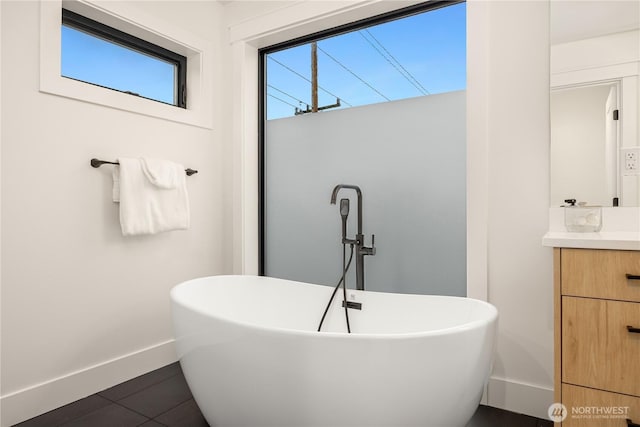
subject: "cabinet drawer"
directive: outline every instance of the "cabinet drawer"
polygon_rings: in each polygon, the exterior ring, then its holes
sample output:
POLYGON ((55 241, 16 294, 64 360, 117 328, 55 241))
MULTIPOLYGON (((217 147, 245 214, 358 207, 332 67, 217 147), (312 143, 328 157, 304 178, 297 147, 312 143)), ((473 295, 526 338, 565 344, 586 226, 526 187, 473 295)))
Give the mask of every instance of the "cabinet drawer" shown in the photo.
POLYGON ((562 403, 566 406, 568 414, 561 427, 627 427, 626 418, 640 425, 640 398, 581 387, 562 384, 562 403))
POLYGON ((636 303, 563 296, 562 301, 562 381, 568 383, 621 393, 640 396, 640 334, 628 330, 628 325, 640 329, 640 303, 636 303))
POLYGON ((635 251, 570 249, 562 249, 561 256, 561 269, 562 295, 568 295, 640 302, 640 252, 635 251), (638 276, 639 279, 627 278, 627 275, 638 276))

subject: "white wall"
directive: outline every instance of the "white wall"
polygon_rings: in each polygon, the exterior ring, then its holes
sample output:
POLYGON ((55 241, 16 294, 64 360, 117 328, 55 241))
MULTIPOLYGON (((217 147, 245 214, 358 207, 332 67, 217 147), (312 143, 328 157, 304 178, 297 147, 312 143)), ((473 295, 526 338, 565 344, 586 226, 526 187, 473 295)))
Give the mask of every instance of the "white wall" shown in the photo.
MULTIPOLYGON (((548 228, 549 173, 549 2, 535 1, 497 1, 493 2, 471 1, 468 20, 483 20, 477 31, 484 29, 487 42, 483 44, 473 33, 468 34, 468 74, 472 80, 478 71, 487 78, 469 84, 468 112, 485 110, 485 125, 466 129, 471 138, 468 143, 486 145, 486 171, 477 174, 469 173, 470 182, 480 178, 486 173, 486 189, 469 186, 470 198, 485 193, 487 206, 487 256, 488 300, 498 308, 500 315, 497 353, 493 373, 488 390, 489 405, 543 417, 547 417, 547 408, 552 401, 553 371, 552 250, 541 246, 541 237, 548 228)), ((469 163, 485 161, 477 155, 469 158, 469 163)))
MULTIPOLYGON (((499 343, 493 376, 489 385, 488 401, 491 405, 542 417, 553 399, 553 349, 552 264, 551 249, 541 247, 541 237, 547 231, 549 167, 549 6, 547 1, 505 1, 487 2, 478 0, 468 2, 467 173, 468 296, 487 297, 500 311, 499 343)), ((252 46, 264 46, 302 34, 304 29, 328 28, 342 23, 345 15, 362 18, 372 15, 371 3, 355 2, 347 11, 341 2, 331 11, 331 2, 297 2, 283 11, 269 15, 263 8, 258 15, 244 9, 245 15, 235 14, 230 26, 231 41, 237 53, 233 60, 233 68, 243 76, 234 83, 234 91, 245 104, 254 102, 256 75, 247 64, 258 54, 252 46), (304 5, 322 3, 326 8, 314 18, 307 15, 304 5)), ((236 207, 250 214, 252 210, 243 208, 243 197, 257 192, 255 166, 242 160, 241 153, 255 149, 254 129, 257 111, 236 108, 233 115, 236 128, 234 142, 243 148, 233 152, 237 166, 232 172, 242 194, 233 200, 236 207)), ((238 250, 235 259, 255 264, 255 234, 234 235, 235 244, 252 250, 238 250)), ((380 9, 405 7, 409 2, 383 1, 374 3, 380 9)), ((274 3, 274 11, 282 4, 274 3)))
MULTIPOLYGON (((225 107, 220 97, 223 82, 220 61, 214 61, 214 90, 214 129, 200 128, 46 94, 39 92, 39 1, 1 2, 2 58, 2 167, 2 426, 7 426, 174 361, 173 337, 170 320, 169 290, 173 285, 193 277, 230 272, 230 260, 225 258, 223 194, 222 120, 219 115, 225 107), (122 238, 118 225, 118 206, 111 201, 111 167, 91 168, 88 160, 93 157, 112 160, 120 156, 149 156, 176 160, 201 172, 187 179, 191 205, 191 229, 144 237, 122 238)), ((157 21, 182 28, 214 44, 216 52, 222 52, 221 6, 214 2, 157 2, 132 3, 157 21)))
POLYGON ((563 43, 554 44, 551 48, 551 74, 559 74, 574 71, 623 64, 630 62, 636 62, 640 60, 640 30, 627 31, 563 43))

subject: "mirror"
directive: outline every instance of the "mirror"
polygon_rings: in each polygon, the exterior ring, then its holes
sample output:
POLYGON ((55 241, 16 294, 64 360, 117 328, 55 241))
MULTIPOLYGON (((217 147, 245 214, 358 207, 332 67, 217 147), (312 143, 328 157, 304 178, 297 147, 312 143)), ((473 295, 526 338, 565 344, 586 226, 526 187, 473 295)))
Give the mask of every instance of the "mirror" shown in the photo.
POLYGON ((640 88, 638 70, 640 66, 640 2, 621 0, 576 1, 568 0, 550 0, 551 77, 550 110, 551 114, 550 205, 554 207, 563 205, 565 199, 573 198, 591 205, 614 206, 640 206, 640 141, 638 133, 640 88))
POLYGON ((614 205, 613 199, 618 197, 617 163, 618 127, 613 112, 618 109, 618 100, 619 81, 613 81, 552 89, 550 96, 550 110, 553 123, 551 127, 551 206, 559 206, 568 198, 584 201, 591 205, 600 205, 609 206, 614 205))

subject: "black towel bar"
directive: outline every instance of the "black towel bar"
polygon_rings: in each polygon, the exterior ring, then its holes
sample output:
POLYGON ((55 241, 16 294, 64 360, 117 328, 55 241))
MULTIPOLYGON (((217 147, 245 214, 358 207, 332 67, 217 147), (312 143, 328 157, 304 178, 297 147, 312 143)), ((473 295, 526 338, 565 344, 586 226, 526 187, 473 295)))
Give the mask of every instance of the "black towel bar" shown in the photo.
MULTIPOLYGON (((90 161, 91 166, 95 168, 97 168, 104 164, 108 164, 119 165, 119 163, 96 159, 97 158, 92 158, 90 161)), ((198 173, 198 171, 190 168, 186 168, 185 171, 186 175, 190 176, 194 174, 198 173)))

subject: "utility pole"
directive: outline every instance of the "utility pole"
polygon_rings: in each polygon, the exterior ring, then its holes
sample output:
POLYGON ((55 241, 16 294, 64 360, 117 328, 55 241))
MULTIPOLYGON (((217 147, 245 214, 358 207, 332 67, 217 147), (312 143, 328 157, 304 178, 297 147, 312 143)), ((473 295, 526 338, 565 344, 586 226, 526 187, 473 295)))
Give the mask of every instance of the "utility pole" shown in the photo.
POLYGON ((311 42, 311 87, 312 91, 311 95, 312 101, 312 105, 311 112, 315 113, 318 112, 318 78, 317 55, 317 42, 311 42))
POLYGON ((318 74, 317 51, 317 42, 311 42, 311 101, 312 99, 311 107, 307 106, 306 111, 299 108, 295 108, 295 115, 299 115, 309 113, 317 113, 318 111, 340 107, 341 105, 339 98, 335 99, 337 103, 320 107, 318 105, 318 74))

